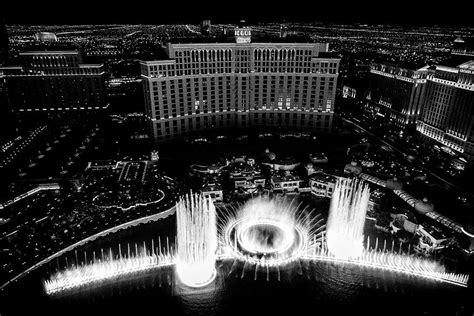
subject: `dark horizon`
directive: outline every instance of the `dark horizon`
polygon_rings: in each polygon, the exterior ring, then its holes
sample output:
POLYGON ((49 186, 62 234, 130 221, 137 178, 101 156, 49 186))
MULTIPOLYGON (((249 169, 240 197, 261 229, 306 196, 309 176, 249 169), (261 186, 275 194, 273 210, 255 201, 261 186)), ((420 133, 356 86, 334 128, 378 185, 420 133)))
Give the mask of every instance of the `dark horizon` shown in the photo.
POLYGON ((210 19, 212 23, 222 23, 237 24, 242 18, 250 24, 270 22, 295 22, 339 24, 365 24, 376 25, 380 24, 410 26, 436 25, 445 26, 474 26, 474 22, 469 10, 462 9, 466 6, 459 1, 450 2, 450 6, 439 7, 431 3, 400 1, 395 6, 390 4, 359 2, 355 3, 333 2, 328 1, 308 3, 300 0, 292 1, 292 6, 283 6, 275 2, 271 3, 266 2, 256 6, 248 1, 242 1, 226 4, 219 4, 196 2, 174 2, 161 4, 155 1, 152 5, 121 6, 118 2, 102 2, 100 7, 89 0, 84 0, 79 5, 72 7, 64 6, 64 3, 51 1, 8 3, 2 7, 7 25, 76 25, 99 24, 175 24, 186 23, 195 24, 205 19, 210 19))

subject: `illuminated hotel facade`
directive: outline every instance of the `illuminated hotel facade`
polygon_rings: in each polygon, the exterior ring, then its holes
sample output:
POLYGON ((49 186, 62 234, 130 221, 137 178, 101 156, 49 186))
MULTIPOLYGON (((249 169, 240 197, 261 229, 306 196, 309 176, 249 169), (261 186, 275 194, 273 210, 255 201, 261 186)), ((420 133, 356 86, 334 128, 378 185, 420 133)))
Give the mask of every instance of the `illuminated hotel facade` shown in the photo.
POLYGON ((105 83, 105 73, 102 64, 82 64, 82 57, 78 51, 72 51, 34 51, 20 52, 18 57, 20 65, 0 67, 0 79, 4 81, 6 93, 9 105, 12 111, 18 113, 57 113, 86 110, 100 110, 108 107, 105 83))
POLYGON ((425 67, 421 69, 427 72, 427 76, 426 89, 422 105, 422 111, 417 122, 417 130, 422 134, 452 149, 464 154, 467 158, 472 160, 474 157, 474 61, 470 61, 455 67, 437 66, 425 67))
POLYGON ((250 29, 244 28, 236 30, 236 43, 174 44, 169 43, 167 47, 168 60, 150 61, 141 61, 141 70, 144 87, 146 115, 151 122, 154 138, 159 141, 170 139, 190 132, 214 128, 268 126, 297 129, 313 129, 325 132, 331 130, 336 87, 340 59, 331 57, 328 51, 328 44, 312 43, 308 44, 294 43, 250 43, 250 29))
POLYGON ((378 64, 371 67, 369 77, 369 91, 368 98, 370 99, 369 106, 373 108, 375 112, 401 127, 409 125, 414 125, 420 113, 426 80, 426 72, 422 71, 416 71, 389 65, 378 64))

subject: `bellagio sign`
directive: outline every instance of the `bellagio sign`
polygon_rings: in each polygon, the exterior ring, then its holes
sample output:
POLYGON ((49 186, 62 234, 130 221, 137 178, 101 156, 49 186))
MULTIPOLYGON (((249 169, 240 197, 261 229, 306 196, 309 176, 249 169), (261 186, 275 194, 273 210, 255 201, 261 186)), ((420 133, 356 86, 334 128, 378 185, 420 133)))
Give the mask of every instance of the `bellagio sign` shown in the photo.
POLYGON ((251 41, 251 29, 247 28, 236 28, 234 32, 236 40, 236 43, 250 43, 251 41))

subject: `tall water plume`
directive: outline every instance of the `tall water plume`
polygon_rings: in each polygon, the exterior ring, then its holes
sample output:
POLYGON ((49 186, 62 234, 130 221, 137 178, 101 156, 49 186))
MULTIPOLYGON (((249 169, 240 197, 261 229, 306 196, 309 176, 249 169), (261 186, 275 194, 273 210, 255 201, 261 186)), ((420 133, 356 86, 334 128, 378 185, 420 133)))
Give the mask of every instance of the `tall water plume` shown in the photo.
POLYGON ((339 178, 336 183, 330 206, 327 228, 327 246, 329 251, 335 256, 339 258, 355 258, 359 256, 363 253, 363 232, 365 220, 370 194, 368 185, 357 179, 351 179, 339 178))
POLYGON ((188 194, 181 198, 176 205, 177 225, 177 242, 176 265, 176 271, 180 281, 186 285, 193 287, 199 287, 204 286, 212 282, 216 274, 215 263, 216 259, 217 241, 216 214, 215 207, 211 199, 197 194, 188 194))

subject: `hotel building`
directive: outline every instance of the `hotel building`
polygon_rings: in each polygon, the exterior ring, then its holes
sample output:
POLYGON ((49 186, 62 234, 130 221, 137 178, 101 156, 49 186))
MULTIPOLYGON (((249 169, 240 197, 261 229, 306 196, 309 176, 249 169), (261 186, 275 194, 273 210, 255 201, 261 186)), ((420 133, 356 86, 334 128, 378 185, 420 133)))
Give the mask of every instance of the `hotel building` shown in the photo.
POLYGON ((169 59, 156 61, 141 61, 141 71, 144 85, 145 103, 145 112, 151 123, 154 137, 159 141, 165 140, 191 132, 214 128, 268 126, 297 129, 315 129, 328 132, 331 128, 339 65, 339 59, 332 57, 328 52, 328 45, 316 43, 307 44, 293 43, 250 43, 250 28, 237 28, 235 32, 236 43, 183 44, 168 44, 167 51, 169 59))
POLYGON ((470 61, 456 67, 436 66, 426 66, 422 70, 427 72, 425 92, 421 108, 422 110, 417 125, 417 130, 422 134, 452 149, 464 154, 469 159, 474 159, 474 61, 470 61))
POLYGON ((100 110, 108 107, 105 86, 105 73, 101 64, 83 64, 79 51, 30 51, 19 53, 20 66, 8 66, 0 67, 0 80, 4 80, 8 103, 12 111, 18 113, 56 113, 68 111, 93 110, 100 110))
POLYGON ((387 120, 392 122, 401 127, 409 125, 414 125, 420 113, 422 100, 426 81, 426 72, 422 71, 415 71, 394 66, 378 64, 371 67, 369 77, 369 90, 368 99, 370 100, 368 105, 379 115, 384 116, 387 120))
POLYGON ((474 40, 471 38, 467 38, 465 39, 461 38, 457 38, 454 42, 451 50, 451 54, 454 55, 463 56, 469 58, 473 58, 474 56, 474 40))

